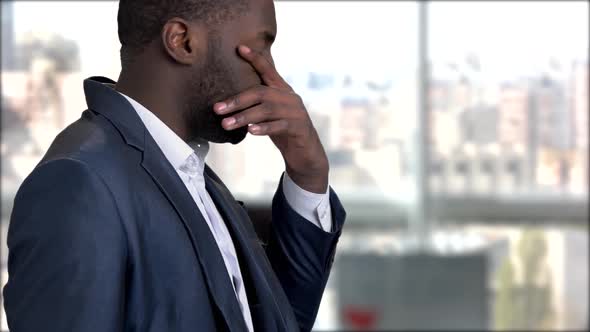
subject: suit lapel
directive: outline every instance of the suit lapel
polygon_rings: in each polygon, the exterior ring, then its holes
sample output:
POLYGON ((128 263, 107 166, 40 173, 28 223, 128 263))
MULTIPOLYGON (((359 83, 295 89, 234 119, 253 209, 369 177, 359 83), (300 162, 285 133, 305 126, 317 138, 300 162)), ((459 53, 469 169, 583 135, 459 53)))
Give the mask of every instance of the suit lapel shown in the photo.
POLYGON ((146 143, 142 165, 163 192, 177 212, 187 231, 200 264, 206 281, 215 302, 222 313, 231 331, 243 331, 247 329, 232 285, 229 279, 226 268, 216 242, 206 222, 197 207, 193 199, 180 178, 150 136, 145 139, 146 143))
POLYGON ((253 284, 261 305, 264 307, 258 313, 252 312, 253 320, 260 326, 253 326, 257 329, 268 331, 286 331, 285 318, 279 306, 286 304, 280 301, 281 295, 277 292, 272 290, 277 286, 269 284, 272 280, 274 273, 265 259, 265 253, 258 241, 257 237, 253 229, 248 231, 247 227, 250 222, 249 218, 245 211, 239 206, 227 188, 208 175, 206 166, 205 177, 206 188, 227 225, 231 233, 234 244, 241 253, 245 261, 240 264, 248 266, 247 270, 242 269, 242 274, 249 272, 253 284), (257 314, 264 317, 253 317, 257 314))
POLYGON ((143 156, 142 166, 151 177, 176 211, 188 234, 212 298, 222 314, 231 331, 243 331, 247 329, 221 254, 210 230, 194 201, 184 184, 146 129, 132 105, 121 95, 110 86, 116 82, 104 77, 92 77, 84 81, 84 88, 87 102, 89 109, 103 116, 114 125, 121 134, 127 144, 141 151, 143 156))

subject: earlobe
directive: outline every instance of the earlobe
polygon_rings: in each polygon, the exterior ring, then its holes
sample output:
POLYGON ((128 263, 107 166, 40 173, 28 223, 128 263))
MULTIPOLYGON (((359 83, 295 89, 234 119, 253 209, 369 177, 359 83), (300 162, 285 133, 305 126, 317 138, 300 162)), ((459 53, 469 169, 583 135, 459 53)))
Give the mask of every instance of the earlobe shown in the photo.
POLYGON ((192 65, 199 57, 200 40, 199 31, 195 31, 186 21, 180 18, 173 18, 168 20, 162 29, 161 37, 164 49, 168 56, 176 62, 185 65, 192 65))

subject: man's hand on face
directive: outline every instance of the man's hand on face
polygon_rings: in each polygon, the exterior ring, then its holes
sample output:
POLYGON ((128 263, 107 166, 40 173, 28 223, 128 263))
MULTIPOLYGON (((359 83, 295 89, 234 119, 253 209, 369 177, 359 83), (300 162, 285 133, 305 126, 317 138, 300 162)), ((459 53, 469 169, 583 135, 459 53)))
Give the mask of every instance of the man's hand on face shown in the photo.
POLYGON ((252 65, 262 79, 263 85, 253 87, 214 105, 214 111, 220 115, 238 112, 224 119, 222 125, 224 129, 230 130, 249 125, 248 132, 254 135, 268 135, 281 153, 285 161, 287 173, 295 183, 305 190, 316 193, 325 193, 327 189, 329 166, 326 154, 301 98, 278 73, 272 62, 259 52, 242 45, 238 49, 241 56, 252 65))

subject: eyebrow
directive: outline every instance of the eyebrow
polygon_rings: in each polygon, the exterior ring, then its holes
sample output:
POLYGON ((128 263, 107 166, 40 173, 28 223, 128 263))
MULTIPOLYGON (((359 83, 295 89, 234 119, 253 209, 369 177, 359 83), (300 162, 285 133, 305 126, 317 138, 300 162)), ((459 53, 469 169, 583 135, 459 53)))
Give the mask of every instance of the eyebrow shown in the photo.
POLYGON ((276 35, 272 32, 268 30, 264 30, 264 31, 258 33, 258 38, 262 39, 263 40, 270 45, 271 44, 275 41, 276 35))

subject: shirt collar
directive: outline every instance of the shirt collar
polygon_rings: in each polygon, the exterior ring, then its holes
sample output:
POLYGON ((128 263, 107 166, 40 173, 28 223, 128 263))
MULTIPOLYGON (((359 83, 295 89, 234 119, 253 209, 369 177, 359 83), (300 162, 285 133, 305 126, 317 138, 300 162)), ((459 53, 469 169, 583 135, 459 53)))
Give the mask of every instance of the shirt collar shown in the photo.
POLYGON ((130 97, 120 92, 118 92, 128 100, 135 110, 149 132, 168 160, 177 171, 184 165, 188 158, 194 153, 197 157, 199 161, 199 170, 202 175, 205 163, 205 159, 209 149, 209 143, 203 139, 199 139, 188 144, 184 141, 165 124, 154 114, 142 105, 130 97))

